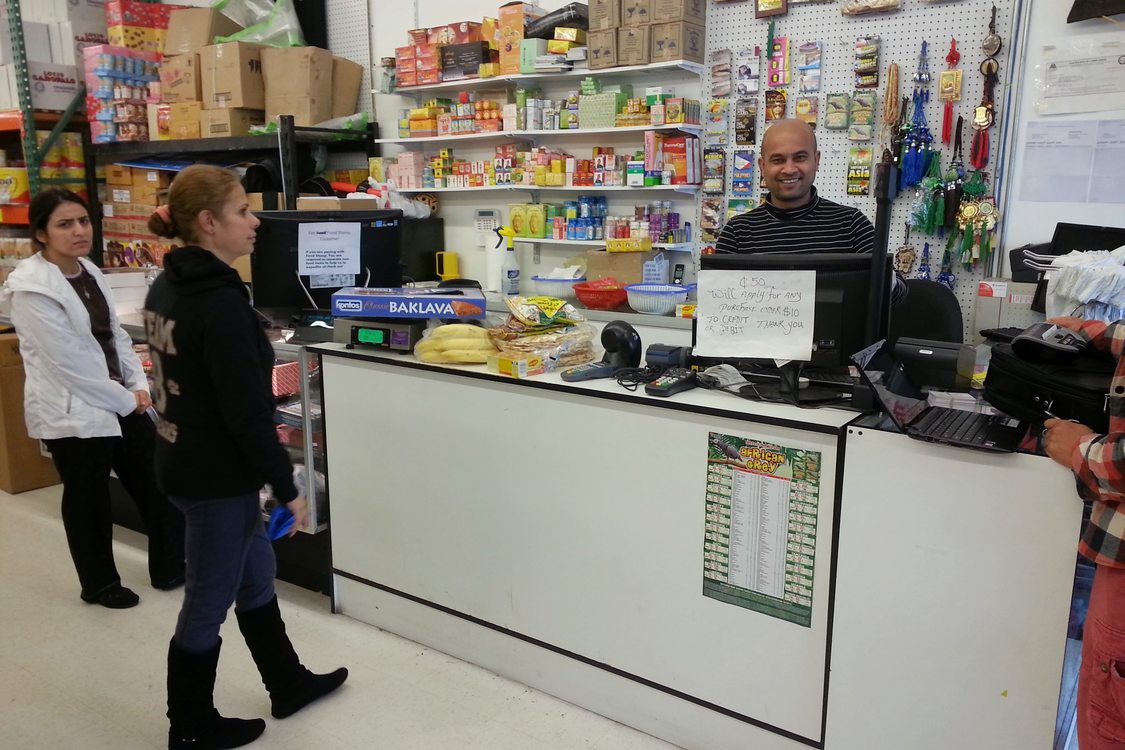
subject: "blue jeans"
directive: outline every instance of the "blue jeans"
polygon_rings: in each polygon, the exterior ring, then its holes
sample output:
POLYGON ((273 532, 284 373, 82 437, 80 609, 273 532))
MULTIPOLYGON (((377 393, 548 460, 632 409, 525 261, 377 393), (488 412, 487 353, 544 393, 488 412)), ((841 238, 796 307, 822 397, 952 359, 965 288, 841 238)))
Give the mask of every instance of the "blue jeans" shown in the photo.
POLYGON ((174 640, 182 650, 195 653, 208 652, 218 644, 220 628, 232 603, 241 612, 251 611, 268 604, 273 597, 276 562, 272 546, 265 533, 258 495, 250 495, 204 500, 169 499, 183 512, 186 526, 185 550, 186 558, 186 579, 184 600, 177 623, 174 640))

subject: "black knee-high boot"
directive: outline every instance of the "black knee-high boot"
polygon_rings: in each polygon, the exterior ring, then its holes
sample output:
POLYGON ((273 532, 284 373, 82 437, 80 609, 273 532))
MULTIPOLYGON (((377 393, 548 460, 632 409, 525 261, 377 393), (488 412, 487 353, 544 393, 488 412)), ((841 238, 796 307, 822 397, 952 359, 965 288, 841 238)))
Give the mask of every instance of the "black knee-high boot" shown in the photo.
POLYGON ((335 690, 347 679, 347 668, 340 668, 328 674, 314 674, 302 665, 287 635, 275 595, 268 604, 247 612, 236 612, 238 624, 271 698, 272 714, 275 718, 285 718, 317 699, 335 690))
POLYGON ((197 654, 183 651, 173 641, 169 643, 167 688, 168 694, 169 750, 222 750, 239 747, 251 743, 263 733, 266 723, 261 719, 248 720, 222 717, 213 706, 213 694, 221 642, 208 652, 197 654))

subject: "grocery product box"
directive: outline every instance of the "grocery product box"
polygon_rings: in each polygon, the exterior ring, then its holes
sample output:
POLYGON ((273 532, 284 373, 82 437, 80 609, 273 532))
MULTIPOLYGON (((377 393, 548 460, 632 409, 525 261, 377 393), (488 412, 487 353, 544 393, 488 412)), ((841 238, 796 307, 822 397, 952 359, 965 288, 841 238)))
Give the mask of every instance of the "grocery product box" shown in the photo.
POLYGON ((588 64, 590 69, 600 69, 616 67, 618 63, 618 30, 614 29, 590 31, 588 35, 588 64))
POLYGON ((178 8, 169 14, 166 37, 162 53, 168 56, 198 52, 198 50, 215 42, 215 38, 229 36, 241 30, 241 26, 217 10, 210 8, 178 8))
POLYGON ((197 139, 201 136, 200 125, 200 115, 203 110, 201 102, 182 102, 170 105, 169 114, 169 129, 172 139, 180 140, 187 139, 197 139))
POLYGON ((331 117, 342 117, 357 113, 357 104, 364 68, 359 63, 334 55, 332 70, 332 104, 331 117))
POLYGON ((634 27, 645 26, 653 22, 654 18, 653 13, 653 0, 621 0, 621 25, 634 27))
POLYGON ((203 110, 200 115, 200 133, 202 138, 244 136, 249 134, 250 128, 265 125, 264 111, 238 108, 229 108, 216 110, 203 110))
POLYGON ((186 53, 166 58, 161 65, 160 70, 161 96, 163 102, 168 104, 189 101, 202 101, 202 79, 200 73, 200 56, 195 53, 186 53))
POLYGON ((589 0, 588 4, 589 26, 590 31, 616 29, 621 25, 621 0, 589 0))
POLYGON ((705 27, 682 21, 652 24, 651 30, 650 57, 651 62, 686 60, 699 63, 704 62, 705 52, 705 27))
POLYGON ((544 373, 546 370, 544 361, 541 356, 533 354, 518 355, 514 354, 495 354, 487 356, 486 365, 489 372, 513 378, 524 378, 544 373))
POLYGON ((50 23, 50 40, 52 61, 60 64, 79 66, 79 76, 82 77, 84 63, 82 50, 88 46, 108 44, 108 36, 104 13, 89 17, 77 13, 68 20, 50 23))
POLYGON ((520 44, 519 72, 525 74, 532 74, 536 72, 536 61, 539 56, 546 54, 548 41, 543 39, 523 39, 520 44))
POLYGON ((526 24, 545 15, 544 9, 532 3, 516 1, 504 4, 499 9, 500 57, 500 74, 518 74, 520 70, 520 48, 526 24))
POLYGON ((0 204, 28 204, 30 200, 28 174, 26 168, 20 167, 0 167, 0 204))
POLYGON ((231 108, 265 109, 265 87, 262 70, 262 46, 241 42, 228 42, 222 44, 206 46, 200 52, 200 68, 202 76, 202 101, 207 109, 231 108))
POLYGON ((493 55, 498 55, 485 41, 462 44, 455 44, 446 46, 441 49, 441 67, 443 80, 454 80, 478 77, 480 66, 493 61, 493 55))
POLYGON ((25 374, 16 334, 2 334, 0 338, 0 431, 0 490, 13 494, 59 483, 59 478, 51 459, 42 453, 40 441, 28 437, 24 417, 24 388, 25 374))
POLYGON ((663 23, 675 21, 684 21, 702 26, 705 24, 707 4, 707 0, 651 0, 652 6, 652 23, 663 23))
POLYGON ((272 121, 279 114, 294 115, 294 124, 298 126, 312 126, 332 118, 332 90, 333 56, 326 50, 314 47, 298 47, 282 48, 266 47, 261 50, 261 69, 266 91, 265 106, 266 119, 272 121))
POLYGON ((649 26, 634 26, 630 27, 623 27, 618 30, 617 64, 623 66, 648 64, 650 60, 650 47, 651 35, 649 26))
POLYGON ((136 0, 108 0, 105 4, 105 15, 107 27, 107 38, 110 45, 148 52, 163 53, 170 14, 184 6, 143 2, 136 0))
POLYGON ((463 21, 456 23, 433 27, 427 30, 426 43, 437 45, 457 45, 483 41, 482 34, 482 26, 480 22, 463 21))
POLYGON ((478 289, 396 288, 374 288, 352 287, 342 289, 332 294, 332 315, 343 317, 395 317, 400 318, 481 319, 485 317, 486 301, 483 292, 478 289))
POLYGON ((77 67, 73 65, 63 65, 51 63, 28 61, 27 66, 33 108, 43 110, 66 110, 78 94, 80 81, 77 67))

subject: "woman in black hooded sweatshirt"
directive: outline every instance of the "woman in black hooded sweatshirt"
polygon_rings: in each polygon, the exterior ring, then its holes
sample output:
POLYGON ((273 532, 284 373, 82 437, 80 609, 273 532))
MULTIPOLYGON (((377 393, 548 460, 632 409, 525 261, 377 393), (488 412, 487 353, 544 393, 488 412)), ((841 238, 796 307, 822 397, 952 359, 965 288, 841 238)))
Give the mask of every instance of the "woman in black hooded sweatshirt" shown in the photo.
POLYGON ((218 632, 232 603, 241 630, 271 698, 273 716, 282 719, 343 684, 347 669, 317 676, 302 666, 286 634, 274 590, 275 557, 263 525, 258 494, 265 482, 296 517, 291 534, 306 524, 306 504, 293 483, 291 462, 275 434, 271 380, 274 354, 250 306, 247 291, 231 263, 253 250, 258 219, 250 212, 245 192, 232 171, 196 164, 179 173, 171 186, 168 205, 159 207, 148 223, 157 235, 187 242, 164 257, 164 272, 154 283, 145 302, 145 325, 154 371, 153 402, 160 417, 157 427, 156 470, 159 483, 186 518, 186 593, 168 655, 169 748, 234 748, 253 742, 264 730, 264 721, 223 718, 213 706, 213 691, 221 640, 218 632))

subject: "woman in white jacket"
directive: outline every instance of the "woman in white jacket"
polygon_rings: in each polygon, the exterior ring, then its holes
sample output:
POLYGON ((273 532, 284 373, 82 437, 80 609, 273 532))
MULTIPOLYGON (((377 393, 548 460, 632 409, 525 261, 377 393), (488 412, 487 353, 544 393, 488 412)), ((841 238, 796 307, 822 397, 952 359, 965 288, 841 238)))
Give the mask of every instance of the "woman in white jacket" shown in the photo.
POLYGON ((142 513, 149 537, 149 575, 154 588, 172 589, 184 582, 183 518, 157 487, 153 472, 154 426, 147 413, 151 403, 146 377, 129 337, 121 327, 113 307, 111 291, 97 267, 86 258, 91 248, 93 232, 85 202, 71 191, 51 187, 35 196, 28 210, 33 240, 39 252, 17 265, 0 292, 0 309, 8 312, 18 335, 26 376, 24 392, 25 419, 29 436, 45 441, 64 484, 61 513, 68 542, 80 583, 82 600, 118 609, 136 606, 140 597, 122 585, 112 553, 112 527, 109 479, 112 468, 142 513))

